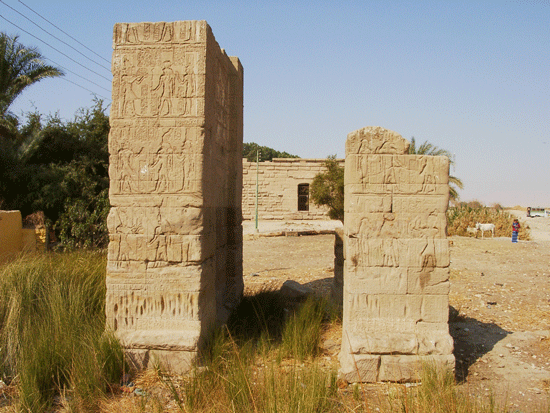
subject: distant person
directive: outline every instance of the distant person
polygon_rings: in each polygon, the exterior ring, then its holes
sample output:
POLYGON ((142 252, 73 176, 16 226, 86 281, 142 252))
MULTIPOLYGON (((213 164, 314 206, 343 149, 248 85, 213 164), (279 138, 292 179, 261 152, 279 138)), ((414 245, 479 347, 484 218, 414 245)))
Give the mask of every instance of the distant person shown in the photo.
POLYGON ((531 209, 531 207, 528 207, 527 210, 527 217, 530 217, 531 209))
POLYGON ((521 226, 520 225, 518 219, 514 219, 512 226, 512 241, 513 243, 517 243, 518 241, 518 233, 521 226))

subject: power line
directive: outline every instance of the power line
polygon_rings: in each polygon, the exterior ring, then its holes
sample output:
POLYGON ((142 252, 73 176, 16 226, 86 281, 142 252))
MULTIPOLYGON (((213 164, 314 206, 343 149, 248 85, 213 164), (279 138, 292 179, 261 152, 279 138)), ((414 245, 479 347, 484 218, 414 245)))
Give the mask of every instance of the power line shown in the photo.
MULTIPOLYGON (((110 93, 112 91, 91 80, 85 77, 80 75, 55 61, 49 58, 44 58, 44 59, 49 61, 53 64, 78 77, 110 93)), ((89 90, 73 82, 70 83, 72 83, 87 90, 89 90)))
POLYGON ((10 6, 2 0, 0 0, 0 2, 21 16, 52 37, 61 42, 75 51, 81 55, 85 58, 96 64, 102 68, 110 72, 110 69, 87 56, 72 46, 56 36, 46 30, 29 18, 17 10, 10 6))
POLYGON ((52 60, 48 58, 45 60, 48 60, 57 66, 58 66, 70 73, 71 73, 78 77, 91 83, 108 92, 111 92, 111 90, 107 89, 104 87, 98 84, 93 81, 86 78, 67 68, 52 60))
POLYGON ((110 64, 111 62, 92 50, 86 46, 69 34, 44 17, 24 3, 20 0, 18 0, 18 1, 34 13, 60 31, 85 48, 89 51, 97 56, 106 62, 110 64))
POLYGON ((0 18, 4 19, 4 20, 36 39, 45 44, 56 51, 75 63, 89 71, 97 75, 110 82, 112 80, 87 67, 73 59, 71 57, 57 49, 48 43, 46 42, 17 25, 6 18, 0 14, 0 18))
POLYGON ((112 101, 111 100, 111 99, 98 94, 95 92, 74 82, 63 77, 59 78, 61 79, 68 82, 85 90, 88 91, 96 96, 97 96, 106 100, 112 101))

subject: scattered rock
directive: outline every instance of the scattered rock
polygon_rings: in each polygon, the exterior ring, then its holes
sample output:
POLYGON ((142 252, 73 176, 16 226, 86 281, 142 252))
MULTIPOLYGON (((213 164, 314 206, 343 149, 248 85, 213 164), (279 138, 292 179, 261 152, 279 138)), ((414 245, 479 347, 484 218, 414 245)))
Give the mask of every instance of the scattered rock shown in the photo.
POLYGON ((313 294, 314 290, 293 280, 286 280, 283 284, 280 290, 281 295, 288 298, 292 300, 302 300, 309 296, 313 294))

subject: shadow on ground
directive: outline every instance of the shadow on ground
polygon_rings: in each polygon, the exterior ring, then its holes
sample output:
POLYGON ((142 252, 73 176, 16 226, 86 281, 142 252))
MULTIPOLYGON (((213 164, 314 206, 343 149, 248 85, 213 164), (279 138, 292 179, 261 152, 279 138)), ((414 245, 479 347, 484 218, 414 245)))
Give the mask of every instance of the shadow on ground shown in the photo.
POLYGON ((494 348, 495 344, 506 337, 510 332, 493 323, 485 323, 470 317, 465 317, 458 314, 458 311, 451 306, 450 308, 449 327, 450 333, 454 341, 454 353, 456 361, 456 369, 455 374, 458 382, 464 382, 468 376, 469 369, 479 358, 488 353, 494 348))

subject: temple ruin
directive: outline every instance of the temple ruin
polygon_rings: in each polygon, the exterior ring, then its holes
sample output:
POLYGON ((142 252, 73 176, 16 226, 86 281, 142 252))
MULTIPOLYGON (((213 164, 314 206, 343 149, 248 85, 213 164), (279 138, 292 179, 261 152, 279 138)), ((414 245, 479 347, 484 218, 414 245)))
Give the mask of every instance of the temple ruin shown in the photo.
MULTIPOLYGON (((224 322, 243 295, 242 267, 243 109, 243 69, 237 57, 228 57, 218 44, 205 21, 183 21, 170 23, 119 23, 114 26, 113 79, 113 102, 110 115, 110 201, 106 312, 108 326, 113 329, 136 367, 147 367, 153 360, 178 371, 188 370, 212 328, 224 322)), ((347 135, 345 168, 345 225, 336 249, 336 295, 343 299, 343 330, 340 375, 349 381, 414 381, 421 362, 429 360, 453 366, 453 343, 448 330, 449 256, 445 214, 448 203, 448 158, 408 155, 408 142, 394 132, 379 127, 367 127, 347 135)), ((292 206, 303 216, 322 216, 323 211, 300 211, 305 194, 303 178, 293 178, 292 206)), ((270 211, 275 216, 288 208, 281 198, 281 206, 270 211)), ((288 165, 300 165, 301 160, 292 160, 288 165)))

